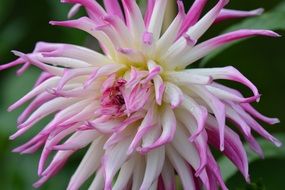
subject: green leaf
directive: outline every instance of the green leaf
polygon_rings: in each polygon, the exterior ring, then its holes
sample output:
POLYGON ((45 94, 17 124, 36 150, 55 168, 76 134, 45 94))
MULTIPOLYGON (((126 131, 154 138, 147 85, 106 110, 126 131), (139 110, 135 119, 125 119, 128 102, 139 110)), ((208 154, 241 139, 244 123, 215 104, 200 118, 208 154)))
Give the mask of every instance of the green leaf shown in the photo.
POLYGON ((0 32, 0 42, 1 40, 0 47, 0 52, 4 52, 8 49, 11 49, 16 44, 24 38, 26 34, 28 29, 24 22, 24 19, 19 18, 19 19, 9 22, 10 23, 5 26, 4 26, 0 32), (21 32, 18 31, 20 30, 21 32))
MULTIPOLYGON (((275 147, 267 141, 263 139, 258 139, 259 144, 263 147, 265 159, 276 158, 285 158, 285 146, 283 146, 279 148, 275 147)), ((226 157, 222 157, 218 162, 221 168, 223 179, 226 181, 234 175, 238 170, 226 157)), ((248 159, 249 163, 251 163, 259 159, 260 159, 257 155, 252 152, 249 147, 247 143, 245 146, 245 148, 248 154, 248 159)), ((273 135, 277 138, 284 144, 285 142, 285 134, 275 134, 277 135, 273 135)))
MULTIPOLYGON (((236 30, 241 29, 258 29, 279 30, 285 30, 285 21, 284 17, 285 13, 285 2, 283 2, 278 5, 271 11, 260 16, 252 18, 247 19, 240 23, 236 25, 232 26, 222 33, 225 33, 236 30)), ((226 45, 220 48, 213 52, 202 60, 201 63, 202 68, 204 66, 208 63, 214 58, 220 54, 225 50, 238 43, 244 40, 240 40, 226 45)))
MULTIPOLYGON (((0 105, 1 103, 0 118, 0 134, 6 135, 7 136, 12 134, 16 129, 16 120, 19 115, 23 110, 24 106, 10 113, 6 111, 9 106, 13 103, 19 99, 24 95, 31 90, 34 83, 39 74, 39 71, 34 69, 28 69, 20 78, 18 77, 13 73, 9 73, 9 75, 2 77, 3 79, 0 84, 1 89, 3 90, 1 93, 1 100, 0 105)), ((13 71, 15 70, 14 68, 13 71)))
POLYGON ((1 3, 0 10, 0 25, 4 22, 5 22, 7 18, 5 18, 9 15, 10 11, 12 11, 11 9, 13 4, 15 3, 14 0, 6 1, 8 0, 0 0, 0 5, 1 3))

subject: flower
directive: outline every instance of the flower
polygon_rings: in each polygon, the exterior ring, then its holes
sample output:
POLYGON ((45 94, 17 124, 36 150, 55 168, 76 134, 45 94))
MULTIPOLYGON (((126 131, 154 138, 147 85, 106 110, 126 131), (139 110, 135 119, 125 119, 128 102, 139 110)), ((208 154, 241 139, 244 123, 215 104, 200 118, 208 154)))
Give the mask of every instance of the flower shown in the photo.
POLYGON ((76 190, 95 173, 95 177, 89 188, 110 190, 129 189, 139 190, 160 189, 173 190, 176 184, 177 175, 185 190, 192 189, 226 189, 219 167, 211 151, 211 145, 232 161, 249 182, 247 157, 239 133, 248 142, 252 150, 262 157, 262 150, 251 132, 256 132, 279 147, 281 143, 272 136, 259 124, 257 120, 272 124, 279 123, 278 119, 263 116, 252 107, 251 102, 259 101, 260 95, 255 85, 233 67, 215 68, 191 68, 187 67, 224 44, 237 40, 258 35, 276 37, 280 35, 268 30, 239 30, 222 35, 203 42, 197 42, 212 24, 227 19, 259 15, 263 11, 259 9, 247 12, 223 9, 229 0, 220 0, 208 13, 200 17, 207 0, 196 0, 189 11, 185 13, 183 1, 177 1, 178 14, 166 30, 162 33, 162 27, 167 5, 166 0, 149 0, 144 19, 135 0, 104 0, 106 11, 95 0, 62 0, 62 2, 75 4, 68 16, 72 17, 81 6, 85 7, 88 16, 74 20, 49 22, 54 25, 76 28, 87 32, 98 40, 104 53, 100 53, 86 48, 74 45, 39 42, 32 53, 26 54, 16 51, 12 52, 20 58, 13 62, 0 66, 0 70, 14 66, 23 65, 17 73, 21 74, 32 65, 41 69, 42 73, 31 91, 18 101, 8 108, 10 112, 28 101, 32 101, 18 119, 18 130, 10 139, 14 139, 25 133, 46 116, 54 114, 53 118, 32 140, 13 150, 22 154, 33 153, 43 147, 38 170, 40 178, 33 186, 39 187, 58 172, 64 165, 72 154, 85 147, 89 146, 88 150, 70 181, 67 189, 76 190), (235 81, 248 87, 254 94, 250 97, 244 97, 239 91, 221 84, 217 80, 235 81), (46 167, 47 159, 53 151, 57 152, 50 164, 46 167), (235 129, 229 127, 230 123, 235 129))

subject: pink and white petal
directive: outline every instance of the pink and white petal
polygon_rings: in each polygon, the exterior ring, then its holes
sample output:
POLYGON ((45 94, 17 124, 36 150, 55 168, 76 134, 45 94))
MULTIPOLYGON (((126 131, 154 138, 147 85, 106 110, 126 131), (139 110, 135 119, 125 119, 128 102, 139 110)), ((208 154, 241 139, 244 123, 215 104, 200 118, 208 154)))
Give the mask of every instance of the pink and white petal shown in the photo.
POLYGON ((251 97, 245 98, 235 94, 219 88, 214 87, 215 86, 210 86, 206 86, 207 90, 217 97, 222 100, 226 100, 235 102, 240 103, 250 103, 256 101, 260 98, 261 95, 256 95, 251 97))
POLYGON ((207 134, 205 133, 204 126, 202 131, 200 131, 199 135, 194 138, 190 138, 193 136, 193 134, 197 133, 198 128, 194 118, 186 112, 184 110, 178 109, 179 110, 175 110, 176 116, 178 121, 181 122, 190 133, 191 135, 192 133, 191 137, 189 138, 190 143, 194 143, 196 147, 200 157, 200 165, 198 169, 196 170, 196 174, 194 175, 198 176, 202 172, 205 167, 207 163, 207 146, 208 148, 207 139, 207 134))
POLYGON ((98 131, 103 134, 109 134, 113 133, 114 129, 115 128, 119 126, 120 126, 120 125, 122 121, 120 120, 111 120, 103 122, 99 121, 96 118, 95 120, 87 122, 87 124, 86 125, 90 127, 92 130, 92 128, 98 131))
POLYGON ((102 54, 87 48, 75 45, 67 44, 63 44, 42 42, 38 42, 35 49, 37 52, 41 52, 45 57, 65 57, 82 60, 83 61, 88 63, 94 66, 101 66, 105 64, 109 64, 114 62, 106 56, 102 54))
POLYGON ((238 127, 242 132, 244 134, 247 136, 251 134, 251 129, 242 117, 233 109, 229 106, 227 104, 226 108, 226 112, 227 118, 228 118, 234 122, 237 127, 238 125, 238 127))
POLYGON ((141 164, 136 164, 135 167, 133 175, 132 184, 132 188, 130 189, 135 190, 136 190, 140 189, 142 182, 144 178, 145 170, 146 166, 146 162, 144 158, 139 155, 135 153, 136 159, 135 163, 139 163, 141 164))
POLYGON ((49 79, 48 79, 41 84, 36 87, 28 93, 15 103, 8 108, 8 111, 11 111, 19 107, 26 102, 38 95, 44 92, 46 89, 55 87, 59 81, 60 79, 60 77, 53 77, 49 79))
MULTIPOLYGON (((48 158, 48 157, 52 151, 54 146, 66 137, 76 131, 79 126, 80 128, 80 124, 74 124, 66 126, 61 126, 61 129, 58 129, 59 132, 56 134, 52 134, 48 135, 48 139, 46 140, 45 145, 41 154, 38 167, 38 175, 40 176, 45 174, 42 173, 45 173, 44 170, 45 165, 48 158)), ((69 151, 73 151, 76 152, 73 149, 69 151)))
POLYGON ((75 4, 75 6, 74 4, 70 10, 69 10, 68 14, 67 18, 68 16, 68 19, 70 19, 76 15, 79 11, 82 5, 80 4, 75 4))
MULTIPOLYGON (((74 133, 73 134, 66 142, 60 145, 53 146, 52 149, 55 150, 78 150, 85 147, 98 137, 99 135, 97 131, 92 131, 88 130, 86 131, 78 131, 74 133)), ((76 130, 81 129, 79 128, 83 126, 81 126, 76 129, 76 130)))
MULTIPOLYGON (((182 112, 180 113, 187 117, 186 115, 191 114, 192 114, 196 121, 197 125, 194 125, 189 129, 191 134, 190 141, 196 140, 194 139, 197 138, 204 129, 205 128, 205 124, 208 114, 208 112, 206 108, 198 104, 194 99, 189 96, 185 95, 184 97, 184 101, 182 102, 181 107, 188 111, 188 113, 186 112, 182 112), (194 126, 197 126, 196 129, 193 129, 194 126)), ((191 117, 191 115, 188 116, 191 117)))
POLYGON ((66 68, 83 68, 92 66, 92 65, 83 61, 76 59, 64 57, 47 57, 41 56, 43 57, 38 57, 38 60, 44 63, 50 64, 56 66, 60 66, 66 68))
MULTIPOLYGON (((55 76, 62 76, 64 69, 62 68, 49 65, 46 64, 38 60, 44 56, 41 53, 25 54, 21 52, 16 51, 12 51, 14 54, 24 60, 26 64, 31 64, 37 67, 42 70, 42 71, 47 72, 55 76)), ((26 65, 22 66, 25 67, 25 66, 26 65)))
POLYGON ((85 7, 86 10, 90 18, 98 24, 100 23, 100 18, 107 14, 106 13, 105 11, 98 2, 91 0, 61 0, 62 3, 69 3, 80 4, 85 7))
POLYGON ((121 167, 123 163, 127 160, 128 156, 127 153, 128 147, 131 141, 131 139, 129 138, 127 138, 125 139, 113 147, 110 147, 112 148, 106 150, 105 154, 102 159, 102 165, 104 173, 105 179, 105 189, 111 189, 113 179, 116 174, 121 167))
POLYGON ((158 147, 162 146, 172 141, 174 137, 176 129, 176 118, 174 114, 174 113, 170 107, 171 106, 165 106, 165 107, 162 112, 161 117, 162 132, 160 137, 152 144, 147 148, 152 149, 154 149, 158 147))
POLYGON ((153 106, 149 108, 145 117, 142 121, 140 127, 139 125, 138 130, 129 147, 128 152, 129 155, 138 147, 140 142, 144 136, 144 135, 148 133, 149 129, 150 131, 158 121, 156 120, 158 119, 157 114, 157 108, 154 106, 153 106))
POLYGON ((188 85, 195 84, 206 85, 211 84, 212 80, 211 76, 205 76, 197 74, 188 73, 187 71, 170 71, 172 72, 167 72, 166 76, 168 80, 174 83, 176 83, 176 85, 188 85))
POLYGON ((164 17, 164 16, 166 9, 167 4, 167 0, 156 0, 154 5, 150 20, 148 26, 147 31, 153 34, 153 38, 156 42, 159 38, 161 33, 164 17))
POLYGON ((145 13, 144 18, 144 22, 146 27, 148 27, 151 19, 151 15, 152 16, 155 3, 156 0, 147 0, 147 4, 145 13))
POLYGON ((17 66, 21 64, 24 64, 26 61, 22 58, 21 57, 16 60, 2 65, 0 65, 0 71, 5 70, 12 67, 17 66))
POLYGON ((206 41, 199 44, 193 48, 191 50, 188 54, 181 55, 181 54, 177 55, 176 59, 177 58, 181 57, 179 63, 179 65, 175 65, 180 68, 184 68, 188 65, 202 58, 207 55, 211 52, 220 47, 228 43, 238 40, 255 36, 264 36, 275 37, 279 37, 280 35, 276 33, 269 30, 251 30, 241 29, 243 30, 239 30, 225 34, 216 37, 206 41))
POLYGON ((64 74, 59 82, 57 87, 56 90, 58 91, 62 90, 65 85, 66 84, 71 81, 73 80, 71 79, 75 79, 79 77, 86 76, 86 77, 93 72, 94 69, 98 69, 96 68, 79 68, 75 69, 65 69, 65 70, 64 74))
POLYGON ((215 21, 215 23, 217 23, 226 20, 239 18, 250 17, 261 15, 264 11, 264 9, 262 8, 258 8, 260 9, 257 9, 249 11, 234 10, 228 9, 222 9, 219 15, 215 21))
POLYGON ((141 12, 135 0, 122 0, 123 7, 125 12, 125 16, 127 25, 133 37, 134 41, 134 45, 140 47, 141 43, 141 38, 142 40, 143 33, 145 30, 145 26, 143 18, 141 14, 141 12))
POLYGON ((114 16, 106 16, 103 18, 105 22, 113 26, 116 31, 121 37, 125 44, 127 44, 126 48, 127 47, 134 48, 133 40, 132 36, 129 35, 130 31, 129 30, 123 21, 118 18, 114 16))
POLYGON ((156 76, 155 76, 153 80, 155 89, 155 95, 156 103, 159 105, 163 104, 162 103, 163 96, 165 89, 165 87, 163 79, 158 75, 156 76))
POLYGON ((281 121, 277 118, 272 118, 265 116, 260 113, 253 107, 250 104, 246 103, 245 104, 241 104, 241 105, 244 109, 245 110, 251 115, 256 118, 262 121, 272 125, 275 124, 279 123, 281 121))
POLYGON ((26 121, 19 126, 19 128, 28 128, 32 126, 39 121, 49 115, 53 113, 61 110, 68 106, 69 106, 78 101, 78 99, 72 98, 64 98, 58 97, 60 98, 55 98, 41 105, 38 105, 38 109, 35 111, 33 113, 26 121))
POLYGON ((249 146, 253 152, 254 151, 260 158, 264 158, 264 154, 262 148, 257 141, 254 136, 250 135, 249 136, 245 136, 246 141, 248 142, 249 146))
POLYGON ((36 81, 34 85, 34 87, 35 87, 42 83, 53 76, 52 74, 46 72, 42 72, 36 81))
POLYGON ((79 189, 84 182, 99 168, 101 161, 101 157, 104 153, 102 147, 104 143, 104 138, 98 138, 92 143, 82 160, 76 171, 70 180, 69 184, 67 188, 69 190, 74 190, 79 189))
POLYGON ((215 181, 218 182, 222 190, 228 190, 222 177, 221 170, 220 172, 220 167, 213 156, 209 149, 208 150, 208 154, 207 152, 208 158, 208 165, 207 167, 215 177, 215 181))
POLYGON ((180 156, 178 152, 176 152, 175 148, 170 145, 167 145, 166 149, 166 153, 168 158, 178 174, 182 183, 183 187, 184 190, 196 190, 195 183, 194 181, 192 172, 188 165, 186 164, 184 159, 180 156))
POLYGON ((134 66, 137 65, 139 66, 139 64, 145 61, 145 58, 142 52, 138 51, 134 50, 136 49, 124 48, 119 48, 118 49, 117 48, 118 54, 123 61, 126 60, 126 61, 131 63, 133 67, 134 66))
MULTIPOLYGON (((241 172, 244 176, 247 181, 249 181, 248 166, 248 161, 246 153, 242 143, 238 135, 228 127, 226 127, 225 130, 225 146, 224 153, 236 166, 241 172)), ((218 147, 219 137, 219 131, 218 124, 215 119, 216 118, 210 117, 209 116, 207 123, 207 129, 209 140, 210 143, 216 147, 218 147)))
POLYGON ((182 91, 179 87, 172 83, 168 82, 166 82, 165 85, 165 90, 163 98, 164 102, 168 103, 170 104, 172 109, 173 109, 179 106, 183 100, 184 99, 184 95, 182 91))
POLYGON ((146 154, 150 152, 152 152, 152 150, 157 149, 152 146, 160 136, 162 132, 161 129, 161 124, 159 123, 152 128, 151 128, 149 132, 143 136, 142 140, 142 144, 135 150, 141 154, 146 154))
POLYGON ((28 106, 21 114, 18 118, 17 120, 17 124, 19 125, 23 123, 38 107, 46 102, 48 102, 54 98, 55 98, 55 96, 45 92, 40 94, 28 105, 28 106))
MULTIPOLYGON (((229 67, 218 68, 204 69, 195 69, 187 70, 187 72, 195 74, 205 75, 206 76, 210 76, 215 80, 221 79, 226 80, 230 80, 238 82, 245 85, 246 86, 251 89, 255 97, 260 95, 257 88, 256 87, 253 83, 238 71, 238 70, 231 66, 227 66, 229 67)), ((241 94, 235 90, 231 93, 236 93, 236 94, 241 96, 241 94)), ((230 88, 225 87, 228 89, 230 88)))
POLYGON ((103 173, 104 173, 102 168, 100 168, 96 173, 95 177, 88 189, 89 190, 104 190, 104 177, 103 173))
POLYGON ((180 28, 179 32, 177 36, 179 37, 183 35, 187 30, 197 22, 200 17, 205 6, 208 0, 195 0, 193 4, 187 14, 183 22, 183 23, 180 28))
MULTIPOLYGON (((191 50, 192 48, 200 37, 206 32, 213 23, 217 17, 222 8, 227 4, 229 0, 219 0, 215 7, 211 9, 208 13, 195 24, 186 31, 182 33, 182 37, 181 35, 176 42, 169 48, 173 50, 177 49, 178 51, 175 58, 179 58, 181 56, 180 52, 189 52, 186 50, 191 50), (185 35, 190 39, 194 42, 194 43, 187 45, 185 45, 185 35)), ((201 11, 200 9, 204 7, 205 2, 202 2, 202 0, 199 3, 197 0, 197 5, 199 8, 195 10, 196 9, 191 10, 196 14, 194 15, 200 15, 201 11), (196 13, 197 10, 197 14, 196 13)), ((178 60, 174 58, 170 60, 178 60)), ((176 64, 175 63, 173 67, 175 68, 176 64)), ((177 62, 180 62, 180 58, 179 61, 177 62)))
POLYGON ((161 173, 161 177, 163 181, 163 185, 165 190, 172 190, 176 189, 175 175, 175 171, 173 166, 171 164, 167 157, 168 157, 167 154, 167 147, 166 150, 166 159, 165 159, 163 168, 161 173))
POLYGON ((102 31, 106 36, 108 36, 109 40, 110 38, 112 42, 114 46, 115 47, 126 47, 129 45, 125 43, 125 41, 115 29, 111 24, 107 23, 96 27, 96 28, 98 31, 102 31))
POLYGON ((82 110, 92 103, 92 98, 87 98, 89 99, 84 99, 73 104, 69 106, 57 113, 51 125, 51 128, 54 125, 60 124, 62 123, 73 116, 78 114, 79 110, 82 110))
MULTIPOLYGON (((216 19, 218 16, 223 7, 230 1, 228 0, 219 0, 215 7, 214 7, 203 17, 194 25, 188 29, 186 33, 193 39, 197 40, 206 32, 216 19)), ((199 2, 203 5, 204 2, 199 2)), ((202 10, 195 10, 200 12, 202 10)))
POLYGON ((112 57, 115 57, 116 48, 115 47, 112 40, 103 32, 98 30, 97 27, 97 26, 92 20, 87 17, 83 17, 75 20, 63 21, 50 21, 50 24, 60 26, 75 28, 82 30, 88 33, 97 39, 107 52, 104 52, 108 55, 112 57))
POLYGON ((128 184, 129 181, 132 176, 132 175, 134 171, 135 165, 136 163, 137 165, 135 155, 123 164, 121 168, 117 178, 115 184, 114 184, 112 189, 115 190, 124 190, 128 184))
POLYGON ((213 95, 208 91, 204 88, 197 85, 193 85, 189 88, 191 89, 198 95, 199 95, 202 100, 208 105, 214 114, 219 126, 220 140, 220 150, 223 151, 224 149, 224 140, 226 113, 224 112, 226 112, 224 103, 219 100, 218 98, 213 95))
POLYGON ((162 53, 166 52, 168 48, 172 45, 175 40, 179 30, 185 17, 185 13, 184 6, 182 1, 177 1, 178 9, 178 14, 176 17, 167 29, 162 35, 160 39, 157 42, 156 46, 157 52, 155 53, 161 56, 162 54, 162 53))
POLYGON ((114 15, 118 17, 123 21, 125 20, 124 17, 123 13, 122 11, 118 0, 104 0, 105 9, 107 10, 108 15, 114 15))
POLYGON ((164 147, 160 147, 160 148, 155 149, 150 152, 149 151, 146 155, 146 166, 144 178, 141 187, 138 189, 143 190, 148 190, 156 180, 159 176, 162 170, 164 162, 165 156, 165 149, 164 147))
POLYGON ((230 103, 229 103, 236 112, 240 114, 240 115, 248 124, 251 128, 263 137, 269 141, 270 141, 278 147, 282 146, 282 142, 277 139, 268 132, 255 120, 247 113, 238 105, 230 103))
POLYGON ((57 152, 47 169, 43 172, 42 177, 33 185, 35 188, 39 188, 41 186, 49 179, 58 173, 59 170, 64 166, 68 159, 74 152, 75 151, 61 151, 57 152))
POLYGON ((171 144, 175 149, 181 156, 184 159, 196 170, 198 170, 200 162, 200 159, 199 154, 196 147, 191 143, 189 142, 186 134, 188 134, 183 130, 183 126, 181 124, 177 123, 177 128, 176 133, 174 139, 171 144))

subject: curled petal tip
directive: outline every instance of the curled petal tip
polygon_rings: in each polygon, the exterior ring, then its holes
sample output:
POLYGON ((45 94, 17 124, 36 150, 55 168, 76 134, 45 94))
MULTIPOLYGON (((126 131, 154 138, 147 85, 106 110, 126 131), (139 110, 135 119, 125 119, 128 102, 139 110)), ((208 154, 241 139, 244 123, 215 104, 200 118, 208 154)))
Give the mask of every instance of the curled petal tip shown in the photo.
POLYGON ((260 15, 264 12, 264 8, 259 8, 257 9, 252 11, 252 13, 256 15, 260 15))
POLYGON ((7 110, 8 112, 12 112, 14 109, 14 108, 10 106, 7 110))
POLYGON ((75 4, 70 10, 68 13, 67 18, 68 16, 68 20, 69 19, 75 16, 76 14, 80 9, 82 5, 80 4, 75 4))
POLYGON ((245 99, 245 101, 241 103, 248 103, 255 102, 259 102, 262 95, 263 94, 257 94, 259 95, 255 95, 251 97, 245 99))
POLYGON ((9 138, 9 140, 15 140, 17 138, 15 134, 13 136, 12 134, 9 138))
POLYGON ((245 177, 245 179, 247 183, 251 183, 251 180, 249 175, 248 173, 245 177))
POLYGON ((264 36, 265 35, 272 37, 281 37, 281 35, 273 31, 269 30, 265 30, 264 32, 264 36))
POLYGON ((273 143, 274 143, 276 147, 281 147, 283 144, 281 141, 273 137, 271 138, 273 139, 271 139, 273 143))
POLYGON ((273 118, 271 122, 272 126, 273 124, 277 124, 281 122, 280 121, 278 118, 273 118))
POLYGON ((255 98, 259 101, 262 95, 263 94, 259 94, 253 97, 255 98))
POLYGON ((222 153, 225 149, 224 144, 221 143, 220 146, 220 150, 222 153))
POLYGON ((12 53, 16 56, 21 57, 25 55, 25 54, 19 51, 15 50, 11 50, 12 53))
POLYGON ((262 94, 257 94, 259 95, 256 95, 252 98, 255 98, 255 100, 258 104, 259 103, 261 98, 262 94))
POLYGON ((49 21, 49 24, 54 26, 58 24, 58 21, 49 21))
POLYGON ((18 148, 16 148, 11 151, 14 153, 19 153, 20 152, 18 148))

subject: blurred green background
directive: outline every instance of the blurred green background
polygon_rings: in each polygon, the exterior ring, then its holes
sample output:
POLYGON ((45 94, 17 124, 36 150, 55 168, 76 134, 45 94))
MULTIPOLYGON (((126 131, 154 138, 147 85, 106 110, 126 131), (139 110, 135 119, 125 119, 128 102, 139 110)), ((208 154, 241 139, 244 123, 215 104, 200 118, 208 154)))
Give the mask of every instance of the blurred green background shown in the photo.
MULTIPOLYGON (((236 67, 252 81, 256 84, 263 95, 260 102, 256 106, 262 113, 280 118, 281 124, 273 126, 263 125, 270 131, 277 134, 284 141, 285 128, 282 121, 285 121, 285 115, 284 111, 285 105, 285 37, 276 39, 256 37, 226 48, 224 51, 216 53, 202 61, 201 65, 211 67, 231 65, 236 67)), ((15 49, 25 52, 32 51, 37 41, 60 42, 77 44, 82 45, 87 43, 88 38, 85 33, 75 30, 57 27, 53 27, 48 24, 48 20, 61 20, 66 19, 66 15, 70 7, 59 3, 59 0, 43 0, 39 1, 31 0, 0 0, 0 65, 16 58, 9 51, 15 49)), ((12 149, 32 136, 33 132, 13 142, 8 140, 9 136, 16 130, 16 122, 17 116, 22 110, 20 109, 11 113, 6 112, 8 106, 30 90, 39 72, 37 69, 30 69, 20 78, 16 77, 15 68, 1 72, 0 77, 0 156, 0 190, 27 190, 32 189, 32 183, 37 180, 37 163, 40 153, 32 155, 19 155, 11 152, 12 149)), ((231 166, 226 160, 221 161, 229 188, 235 190, 253 189, 284 190, 285 148, 278 150, 272 144, 261 142, 268 153, 265 160, 253 161, 250 165, 250 172, 253 184, 246 185, 240 174, 233 171, 229 176, 231 166)), ((206 38, 221 33, 229 27, 236 28, 266 28, 275 30, 284 36, 285 22, 285 0, 233 0, 227 7, 238 9, 248 10, 263 7, 267 10, 265 15, 258 18, 254 18, 231 21, 219 24, 208 32, 206 38)), ((60 173, 40 189, 54 190, 65 189, 68 181, 81 158, 80 152, 74 156, 60 173)), ((185 0, 189 8, 192 0, 185 0)), ((211 0, 210 4, 216 2, 211 0)))

